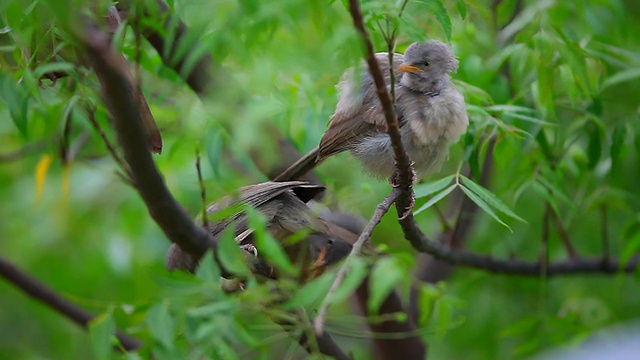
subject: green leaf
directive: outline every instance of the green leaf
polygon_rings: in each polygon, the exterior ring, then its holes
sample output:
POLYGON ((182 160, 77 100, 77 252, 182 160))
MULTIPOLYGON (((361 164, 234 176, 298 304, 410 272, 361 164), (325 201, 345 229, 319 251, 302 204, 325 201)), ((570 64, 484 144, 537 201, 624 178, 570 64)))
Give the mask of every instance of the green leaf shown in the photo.
POLYGON ((601 89, 602 91, 608 87, 616 85, 625 82, 629 81, 633 81, 640 78, 640 68, 633 68, 622 71, 618 72, 607 78, 603 83, 601 89))
POLYGON ((455 184, 454 184, 449 187, 436 195, 433 197, 418 209, 419 210, 414 211, 414 215, 416 215, 432 206, 432 205, 436 203, 448 195, 459 185, 455 184))
POLYGON ((248 276, 250 273, 241 250, 233 235, 233 226, 228 226, 223 232, 218 243, 218 258, 224 268, 228 271, 239 276, 248 276))
POLYGON ((213 127, 206 141, 206 151, 208 160, 212 170, 213 174, 216 179, 220 177, 221 158, 224 141, 222 130, 220 127, 213 127))
POLYGON ((291 275, 297 274, 297 269, 291 262, 281 245, 271 234, 266 228, 266 223, 263 217, 259 215, 255 209, 251 208, 247 208, 246 212, 249 219, 250 228, 254 229, 254 242, 259 254, 265 258, 270 263, 275 266, 280 270, 291 275))
POLYGON ((331 302, 333 303, 340 302, 347 298, 362 282, 367 275, 369 270, 366 262, 364 259, 357 257, 351 257, 345 265, 349 267, 348 271, 341 285, 332 297, 331 302))
POLYGON ((613 132, 610 150, 610 155, 614 165, 619 161, 619 157, 621 152, 624 147, 626 135, 627 133, 627 129, 624 123, 620 123, 616 125, 616 126, 613 132))
POLYGON ((484 211, 488 214, 498 222, 506 227, 511 231, 513 230, 498 217, 484 200, 468 188, 464 186, 460 186, 463 192, 477 205, 484 211))
POLYGON ((442 297, 442 292, 435 286, 431 284, 423 283, 419 285, 419 294, 420 314, 418 324, 421 326, 425 326, 433 314, 436 305, 438 300, 442 297))
POLYGON ((444 337, 450 326, 452 321, 452 305, 447 301, 438 301, 436 306, 438 315, 437 319, 437 336, 441 338, 444 337))
POLYGON ((589 140, 587 148, 588 161, 588 168, 593 170, 598 163, 600 159, 602 154, 603 144, 602 139, 604 135, 602 129, 597 124, 594 126, 588 126, 587 129, 589 137, 589 140))
POLYGON ((492 206, 503 213, 515 219, 526 223, 527 222, 516 214, 494 194, 489 190, 474 182, 465 176, 461 176, 462 183, 479 196, 491 206, 492 206))
POLYGON ((464 20, 466 17, 466 10, 467 12, 465 1, 463 0, 456 0, 456 5, 462 19, 464 20))
POLYGON ((637 254, 640 247, 640 232, 637 228, 634 235, 630 240, 626 241, 625 245, 620 256, 620 269, 623 269, 632 257, 637 254))
POLYGON ((170 349, 173 347, 174 339, 174 326, 173 321, 169 313, 169 303, 166 301, 151 308, 147 314, 146 321, 154 339, 161 343, 165 348, 170 349))
POLYGON ((306 309, 311 309, 320 305, 330 288, 335 277, 335 273, 331 272, 325 272, 318 278, 308 282, 294 294, 290 300, 286 302, 285 307, 286 309, 290 309, 298 307, 303 307, 306 309))
POLYGON ((452 28, 451 21, 443 4, 441 0, 415 0, 415 2, 421 3, 425 4, 428 8, 442 27, 446 37, 447 41, 450 41, 452 28))
POLYGON ((220 270, 212 255, 210 251, 207 251, 201 259, 197 269, 196 270, 196 277, 204 281, 213 282, 218 282, 220 278, 221 274, 220 270))
POLYGON ((381 304, 400 282, 403 279, 407 276, 407 271, 396 258, 390 256, 381 259, 375 263, 375 265, 371 273, 369 285, 370 291, 370 296, 367 303, 367 309, 370 314, 376 314, 378 311, 381 304))
POLYGON ((443 189, 450 184, 455 175, 451 175, 441 179, 417 185, 414 189, 415 197, 418 198, 422 198, 437 192, 443 189))
POLYGON ((0 96, 4 101, 9 109, 12 120, 22 135, 27 136, 28 112, 28 106, 30 98, 29 92, 22 86, 16 83, 16 81, 10 76, 0 76, 0 96))
POLYGON ((116 329, 116 325, 113 316, 113 308, 109 308, 107 311, 90 321, 88 326, 90 334, 91 346, 96 359, 109 359, 113 351, 113 340, 116 329))
POLYGON ((537 317, 526 317, 510 325, 504 329, 500 332, 500 336, 505 337, 510 337, 526 335, 532 332, 537 327, 541 320, 537 317))
POLYGON ((55 72, 60 72, 71 73, 75 68, 74 64, 66 62, 53 62, 51 63, 43 64, 34 69, 33 73, 36 79, 40 79, 44 74, 55 72))

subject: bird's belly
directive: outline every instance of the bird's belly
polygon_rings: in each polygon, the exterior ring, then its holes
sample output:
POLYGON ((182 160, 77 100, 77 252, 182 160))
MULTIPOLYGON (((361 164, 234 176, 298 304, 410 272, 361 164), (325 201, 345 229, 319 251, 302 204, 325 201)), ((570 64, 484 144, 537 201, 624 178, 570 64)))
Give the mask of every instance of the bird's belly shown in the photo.
MULTIPOLYGON (((395 160, 389 136, 385 132, 365 138, 350 150, 351 154, 359 160, 371 174, 377 177, 384 178, 393 175, 395 168, 395 160)), ((440 140, 427 143, 414 142, 411 137, 403 135, 403 144, 408 153, 410 158, 414 163, 414 167, 418 175, 426 175, 437 170, 448 153, 448 142, 440 140)))

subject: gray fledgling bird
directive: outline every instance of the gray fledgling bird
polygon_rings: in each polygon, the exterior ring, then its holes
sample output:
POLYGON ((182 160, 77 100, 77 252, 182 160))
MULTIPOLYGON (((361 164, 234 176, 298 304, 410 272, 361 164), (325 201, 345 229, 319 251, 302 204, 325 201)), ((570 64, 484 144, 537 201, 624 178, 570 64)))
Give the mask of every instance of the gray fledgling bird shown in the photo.
MULTIPOLYGON (((309 235, 300 242, 283 246, 291 261, 301 265, 304 271, 313 271, 317 273, 321 269, 338 261, 347 255, 352 245, 358 239, 356 235, 313 214, 305 203, 323 191, 325 187, 298 181, 291 182, 268 182, 242 187, 236 196, 231 195, 211 204, 207 208, 207 213, 212 215, 229 208, 238 208, 235 212, 220 220, 208 220, 208 230, 217 239, 228 226, 233 226, 235 238, 239 245, 253 249, 253 229, 249 228, 248 218, 242 207, 249 206, 255 209, 264 216, 268 229, 275 239, 282 240, 301 231, 309 231, 309 235)), ((194 272, 199 264, 189 254, 181 250, 177 245, 173 244, 167 253, 166 266, 169 270, 179 269, 194 272)), ((278 275, 270 273, 272 269, 262 261, 251 261, 253 271, 266 276, 278 275)), ((196 219, 196 223, 202 224, 201 219, 196 219)), ((257 254, 261 253, 258 247, 257 254)))
MULTIPOLYGON (((394 53, 393 65, 398 65, 394 70, 397 115, 404 145, 418 174, 426 174, 437 169, 447 155, 449 144, 457 142, 468 126, 468 118, 463 97, 452 83, 449 73, 457 71, 458 63, 447 44, 435 40, 422 43, 412 43, 403 55, 394 53)), ((318 147, 312 150, 275 179, 275 181, 289 181, 299 178, 329 156, 348 151, 360 161, 370 173, 378 177, 391 177, 395 172, 395 162, 384 116, 374 83, 368 71, 364 70, 359 78, 355 76, 354 69, 349 69, 344 75, 338 86, 340 94, 338 104, 318 147)), ((376 57, 389 88, 389 64, 388 53, 377 53, 376 57)))

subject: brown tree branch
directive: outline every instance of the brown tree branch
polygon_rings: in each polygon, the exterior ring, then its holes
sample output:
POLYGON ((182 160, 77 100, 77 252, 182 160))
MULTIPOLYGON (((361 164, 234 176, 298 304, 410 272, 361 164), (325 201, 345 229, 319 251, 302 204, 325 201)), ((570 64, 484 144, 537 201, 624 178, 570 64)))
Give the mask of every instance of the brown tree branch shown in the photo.
POLYGON ((375 51, 364 24, 363 19, 358 0, 349 0, 349 7, 352 19, 355 27, 362 36, 366 50, 366 59, 369 71, 374 81, 376 88, 376 92, 380 100, 387 126, 387 130, 392 146, 397 169, 399 174, 399 187, 402 191, 398 195, 396 202, 396 206, 399 216, 404 216, 413 200, 413 173, 411 161, 403 145, 398 123, 393 104, 386 87, 382 73, 375 57, 375 51))
MULTIPOLYGON (((154 2, 150 1, 145 3, 145 7, 141 14, 134 14, 134 16, 155 17, 161 18, 163 23, 161 29, 166 29, 175 28, 173 32, 174 37, 168 41, 165 34, 159 32, 157 28, 144 26, 151 22, 139 21, 132 21, 132 23, 141 26, 133 30, 137 33, 141 33, 156 50, 160 56, 164 64, 175 71, 189 86, 194 92, 200 96, 204 95, 212 85, 213 80, 210 75, 210 70, 212 59, 209 54, 203 54, 195 61, 190 69, 186 67, 189 56, 195 56, 192 52, 188 52, 180 58, 176 57, 178 47, 186 37, 188 29, 184 23, 175 15, 170 13, 168 8, 165 2, 159 0, 154 2)), ((132 8, 132 1, 122 1, 117 4, 117 8, 124 13, 129 13, 132 8)))
MULTIPOLYGON (((94 316, 67 300, 50 288, 29 275, 20 270, 6 259, 0 258, 0 275, 10 283, 14 285, 33 298, 43 303, 54 310, 82 327, 86 329, 94 316)), ((139 341, 117 330, 115 334, 122 347, 115 347, 128 352, 140 348, 142 345, 139 341)))
POLYGON ((113 51, 108 38, 93 27, 87 26, 82 34, 78 34, 82 46, 100 82, 105 103, 112 116, 119 142, 123 150, 125 159, 131 171, 134 184, 145 203, 152 217, 164 232, 168 239, 177 244, 197 260, 210 248, 215 248, 216 242, 205 230, 196 226, 177 201, 172 197, 144 143, 139 140, 147 138, 139 109, 131 95, 133 86, 127 74, 127 65, 120 56, 113 51))

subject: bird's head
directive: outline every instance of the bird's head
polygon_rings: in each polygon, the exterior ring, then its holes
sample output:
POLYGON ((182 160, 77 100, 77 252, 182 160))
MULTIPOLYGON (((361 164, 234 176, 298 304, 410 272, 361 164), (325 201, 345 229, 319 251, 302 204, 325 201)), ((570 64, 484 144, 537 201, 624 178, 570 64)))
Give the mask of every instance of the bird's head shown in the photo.
POLYGON ((414 91, 421 92, 429 92, 434 90, 443 79, 448 79, 448 73, 457 71, 458 65, 458 61, 453 54, 449 46, 442 42, 434 40, 426 42, 411 44, 407 49, 404 55, 403 63, 396 68, 403 73, 401 81, 401 85, 405 86, 414 91))

